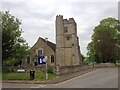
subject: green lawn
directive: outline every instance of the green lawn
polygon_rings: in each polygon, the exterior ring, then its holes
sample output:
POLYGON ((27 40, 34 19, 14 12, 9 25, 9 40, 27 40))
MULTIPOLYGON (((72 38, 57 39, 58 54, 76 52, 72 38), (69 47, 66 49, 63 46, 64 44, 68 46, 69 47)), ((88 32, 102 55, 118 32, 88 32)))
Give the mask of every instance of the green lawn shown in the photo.
MULTIPOLYGON (((14 72, 10 73, 2 73, 2 79, 5 80, 29 80, 30 78, 30 73, 29 72, 25 73, 21 73, 14 72)), ((35 80, 45 80, 45 73, 41 72, 35 72, 35 80)), ((57 77, 59 76, 53 73, 48 73, 48 79, 52 79, 57 77)))

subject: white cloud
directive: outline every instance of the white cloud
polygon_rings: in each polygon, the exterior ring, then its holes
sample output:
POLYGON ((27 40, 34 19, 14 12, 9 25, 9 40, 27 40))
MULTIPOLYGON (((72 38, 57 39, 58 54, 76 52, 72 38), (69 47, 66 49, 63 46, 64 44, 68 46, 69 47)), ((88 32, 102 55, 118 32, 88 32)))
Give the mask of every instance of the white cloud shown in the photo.
POLYGON ((91 1, 85 0, 62 0, 28 0, 30 1, 22 0, 1 0, 0 2, 2 2, 2 9, 0 6, 0 10, 10 10, 10 13, 21 20, 22 20, 22 28, 24 32, 22 35, 26 40, 29 44, 31 46, 37 41, 38 37, 44 37, 42 38, 48 37, 50 41, 55 42, 55 17, 57 14, 61 14, 65 17, 63 18, 69 18, 73 17, 75 20, 77 24, 78 31, 78 35, 80 39, 80 43, 81 51, 83 54, 86 54, 86 49, 87 45, 91 38, 90 38, 93 32, 94 31, 92 31, 97 24, 99 24, 100 20, 109 16, 117 18, 118 17, 117 10, 118 6, 117 5, 118 0, 89 0, 91 1))

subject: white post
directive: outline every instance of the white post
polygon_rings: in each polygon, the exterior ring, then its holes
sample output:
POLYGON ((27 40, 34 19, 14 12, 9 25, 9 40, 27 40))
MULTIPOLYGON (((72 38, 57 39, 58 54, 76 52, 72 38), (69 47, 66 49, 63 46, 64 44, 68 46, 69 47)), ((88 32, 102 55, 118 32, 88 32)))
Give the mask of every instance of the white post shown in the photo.
MULTIPOLYGON (((46 58, 46 81, 48 78, 48 74, 47 69, 48 71, 47 66, 47 54, 45 60, 46 58)), ((46 44, 47 46, 47 42, 48 38, 45 38, 46 44)))
POLYGON ((46 81, 48 79, 48 75, 47 68, 47 60, 46 62, 46 81))

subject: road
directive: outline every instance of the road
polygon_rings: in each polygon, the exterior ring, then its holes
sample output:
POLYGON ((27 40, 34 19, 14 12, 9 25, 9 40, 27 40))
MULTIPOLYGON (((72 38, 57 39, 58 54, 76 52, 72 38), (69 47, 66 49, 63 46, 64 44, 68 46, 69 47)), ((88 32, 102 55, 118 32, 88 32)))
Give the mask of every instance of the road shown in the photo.
POLYGON ((16 84, 10 83, 5 83, 1 84, 4 85, 1 87, 6 88, 118 88, 118 68, 101 68, 97 69, 93 71, 88 73, 74 78, 57 84, 47 84, 43 85, 39 84, 20 84, 14 83, 16 84))

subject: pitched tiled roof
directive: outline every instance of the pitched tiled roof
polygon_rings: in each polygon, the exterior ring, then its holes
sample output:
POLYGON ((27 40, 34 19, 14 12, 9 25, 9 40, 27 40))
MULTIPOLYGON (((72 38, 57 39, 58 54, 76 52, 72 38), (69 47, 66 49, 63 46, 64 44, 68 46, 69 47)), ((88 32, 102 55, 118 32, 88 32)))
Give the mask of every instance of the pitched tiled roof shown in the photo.
MULTIPOLYGON (((56 47, 56 44, 53 43, 49 41, 47 41, 47 45, 53 50, 55 51, 56 47)), ((42 40, 46 43, 45 39, 44 39, 40 37, 38 38, 42 40)))
MULTIPOLYGON (((49 41, 47 41, 47 45, 53 50, 55 51, 56 47, 56 44, 53 43, 49 41)), ((42 40, 45 42, 46 44, 46 40, 40 37, 38 38, 42 40)))
MULTIPOLYGON (((47 41, 47 45, 55 52, 56 48, 56 44, 53 43, 49 41, 47 41)), ((31 51, 34 47, 35 49, 36 44, 40 42, 38 41, 41 40, 46 43, 45 39, 44 39, 40 37, 39 37, 37 41, 30 49, 31 51)))

